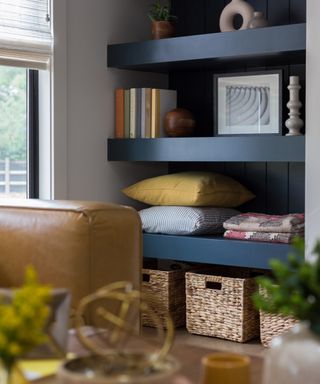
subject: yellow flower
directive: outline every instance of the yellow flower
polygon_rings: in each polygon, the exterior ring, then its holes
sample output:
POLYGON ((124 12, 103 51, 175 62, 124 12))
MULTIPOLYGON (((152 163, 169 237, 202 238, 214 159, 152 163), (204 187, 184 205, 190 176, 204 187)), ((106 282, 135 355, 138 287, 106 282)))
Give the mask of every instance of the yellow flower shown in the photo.
POLYGON ((40 285, 37 279, 37 275, 35 271, 32 267, 27 267, 25 275, 25 281, 22 287, 15 290, 12 300, 10 303, 0 298, 0 358, 4 361, 11 361, 24 354, 36 345, 45 341, 45 328, 50 312, 48 305, 51 295, 51 290, 48 286, 40 285))
POLYGON ((10 342, 8 346, 8 351, 11 356, 17 356, 21 355, 22 351, 22 347, 16 342, 10 342))
POLYGON ((0 332, 0 350, 4 348, 7 345, 8 341, 5 335, 4 334, 0 332))

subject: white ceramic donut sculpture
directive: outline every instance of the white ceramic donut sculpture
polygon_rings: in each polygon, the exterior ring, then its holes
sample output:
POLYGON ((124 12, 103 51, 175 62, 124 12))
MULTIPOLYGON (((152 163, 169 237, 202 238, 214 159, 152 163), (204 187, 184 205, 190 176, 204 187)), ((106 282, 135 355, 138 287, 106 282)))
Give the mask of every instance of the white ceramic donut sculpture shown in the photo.
POLYGON ((252 19, 254 15, 254 8, 249 4, 243 0, 232 0, 223 10, 221 14, 219 23, 221 32, 235 31, 234 24, 234 18, 238 13, 242 17, 243 21, 242 26, 239 28, 240 30, 247 29, 249 23, 252 19))

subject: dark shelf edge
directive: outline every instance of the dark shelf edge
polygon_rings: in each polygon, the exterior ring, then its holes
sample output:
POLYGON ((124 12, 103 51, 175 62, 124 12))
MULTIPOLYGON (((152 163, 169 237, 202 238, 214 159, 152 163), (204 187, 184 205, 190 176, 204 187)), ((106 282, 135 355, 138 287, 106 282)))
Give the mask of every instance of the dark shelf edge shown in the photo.
POLYGON ((166 72, 174 69, 202 67, 207 64, 213 67, 229 62, 234 63, 249 60, 258 61, 262 59, 267 63, 280 63, 284 60, 290 62, 303 62, 305 58, 306 42, 306 23, 270 27, 251 30, 245 30, 234 32, 216 33, 188 36, 157 40, 151 40, 121 44, 110 44, 107 48, 107 66, 111 68, 145 70, 160 72, 166 72))
POLYGON ((265 135, 263 136, 244 136, 193 138, 170 138, 148 139, 108 139, 108 161, 165 162, 177 162, 181 161, 188 162, 295 162, 305 162, 305 136, 299 136, 292 137, 265 135))
POLYGON ((144 257, 149 258, 164 259, 191 262, 221 265, 262 269, 270 269, 269 263, 271 259, 286 260, 288 254, 292 249, 290 245, 284 244, 250 242, 250 241, 227 240, 221 237, 206 237, 178 236, 151 234, 144 233, 143 238, 143 243, 144 257))

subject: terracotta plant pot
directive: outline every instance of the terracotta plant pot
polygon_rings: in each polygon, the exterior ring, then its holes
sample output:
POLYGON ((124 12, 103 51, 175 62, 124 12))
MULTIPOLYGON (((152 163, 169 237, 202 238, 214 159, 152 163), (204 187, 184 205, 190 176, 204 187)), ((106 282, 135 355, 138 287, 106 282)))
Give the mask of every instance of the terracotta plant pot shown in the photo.
POLYGON ((189 110, 182 108, 177 108, 169 112, 165 115, 164 124, 165 130, 167 135, 171 137, 181 137, 190 136, 193 134, 196 124, 193 114, 189 110))
POLYGON ((174 24, 168 21, 153 21, 152 24, 152 35, 153 39, 159 39, 173 37, 175 34, 175 28, 174 24))

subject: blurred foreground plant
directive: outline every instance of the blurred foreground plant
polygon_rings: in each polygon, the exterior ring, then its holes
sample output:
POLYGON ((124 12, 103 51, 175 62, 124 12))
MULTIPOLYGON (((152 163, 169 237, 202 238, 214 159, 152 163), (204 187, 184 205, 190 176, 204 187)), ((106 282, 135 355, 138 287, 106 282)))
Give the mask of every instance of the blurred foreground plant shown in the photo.
POLYGON ((313 252, 317 257, 314 263, 308 262, 304 260, 304 242, 301 238, 294 241, 294 247, 296 252, 289 255, 287 263, 282 262, 278 260, 272 260, 271 264, 273 277, 258 277, 257 280, 259 285, 262 289, 254 295, 253 299, 256 306, 260 309, 266 312, 291 316, 299 320, 308 321, 312 331, 320 336, 320 241, 317 242, 313 252))
POLYGON ((50 313, 48 304, 51 297, 51 291, 50 286, 42 285, 38 282, 35 270, 31 266, 26 269, 25 277, 25 281, 21 288, 15 289, 11 300, 0 296, 0 357, 2 364, 7 371, 9 376, 16 359, 30 351, 33 347, 46 341, 45 327, 50 313))

